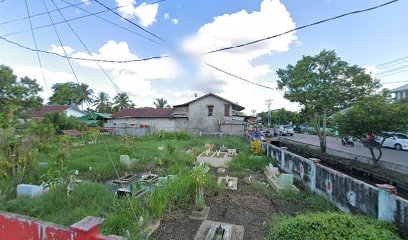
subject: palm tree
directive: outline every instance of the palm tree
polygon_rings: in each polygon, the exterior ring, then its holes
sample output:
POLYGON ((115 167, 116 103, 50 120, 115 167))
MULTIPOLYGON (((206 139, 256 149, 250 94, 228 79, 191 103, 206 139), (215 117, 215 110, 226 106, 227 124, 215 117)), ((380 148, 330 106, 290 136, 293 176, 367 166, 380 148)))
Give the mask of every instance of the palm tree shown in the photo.
POLYGON ((116 107, 119 111, 120 110, 124 108, 132 108, 132 105, 134 108, 134 105, 130 99, 129 98, 128 94, 124 92, 120 93, 118 93, 114 98, 115 109, 116 107))
POLYGON ((94 94, 93 90, 89 88, 89 85, 88 85, 84 83, 77 85, 77 88, 78 94, 75 100, 76 103, 82 105, 82 111, 84 108, 84 103, 85 103, 89 106, 93 101, 92 95, 94 94))
POLYGON ((110 112, 111 103, 109 101, 110 98, 108 94, 104 92, 99 92, 97 96, 94 96, 95 99, 93 101, 93 106, 97 108, 95 109, 100 112, 110 112))
POLYGON ((170 108, 172 107, 168 104, 167 100, 166 100, 162 98, 156 98, 154 103, 153 103, 157 109, 170 108))

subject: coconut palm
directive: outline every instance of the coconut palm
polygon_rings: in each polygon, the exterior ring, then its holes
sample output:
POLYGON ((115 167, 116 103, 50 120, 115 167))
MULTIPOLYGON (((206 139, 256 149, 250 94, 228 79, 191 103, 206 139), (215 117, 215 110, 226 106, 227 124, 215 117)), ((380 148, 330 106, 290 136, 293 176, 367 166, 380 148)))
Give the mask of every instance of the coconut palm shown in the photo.
POLYGON ((155 104, 156 109, 170 108, 172 107, 168 104, 167 100, 166 100, 162 98, 156 98, 154 103, 153 101, 154 106, 155 104))
POLYGON ((92 95, 94 94, 93 90, 89 88, 89 85, 88 85, 84 83, 77 85, 77 88, 78 94, 75 100, 76 103, 82 105, 82 111, 84 108, 84 103, 85 103, 89 106, 93 101, 92 95))
POLYGON ((111 110, 111 105, 112 105, 109 101, 110 98, 108 94, 104 92, 100 92, 95 96, 93 97, 95 98, 93 101, 93 106, 97 108, 95 109, 100 112, 110 112, 111 110))
POLYGON ((124 108, 132 108, 132 105, 134 108, 134 105, 130 99, 129 98, 128 94, 124 92, 120 93, 119 93, 113 98, 115 106, 118 110, 120 110, 124 108))

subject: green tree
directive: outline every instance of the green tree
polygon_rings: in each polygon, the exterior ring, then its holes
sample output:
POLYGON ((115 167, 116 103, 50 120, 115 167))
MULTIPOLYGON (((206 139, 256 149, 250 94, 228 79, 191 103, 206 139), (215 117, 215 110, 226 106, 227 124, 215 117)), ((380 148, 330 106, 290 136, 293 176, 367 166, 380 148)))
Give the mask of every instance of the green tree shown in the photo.
POLYGON ((343 114, 338 113, 335 118, 339 131, 342 135, 353 136, 359 140, 369 149, 374 165, 377 165, 382 156, 382 145, 388 136, 383 134, 383 131, 388 132, 395 132, 407 130, 408 120, 408 103, 403 104, 387 103, 385 95, 375 95, 364 98, 355 104, 343 114), (378 136, 382 136, 381 140, 378 145, 375 141, 371 141, 366 137, 370 134, 375 137, 378 136))
POLYGON ((29 118, 33 110, 41 108, 43 100, 38 94, 42 90, 36 81, 26 77, 18 79, 16 75, 14 75, 12 69, 4 65, 0 65, 0 128, 7 128, 17 125, 17 119, 23 119, 25 120, 29 118))
POLYGON ((163 98, 156 98, 154 102, 153 103, 156 108, 157 109, 170 108, 172 107, 168 104, 167 100, 166 100, 163 98))
POLYGON ((93 105, 99 113, 100 112, 108 113, 112 112, 112 106, 111 108, 112 103, 109 101, 110 99, 109 95, 107 93, 103 92, 99 92, 98 95, 94 96, 94 102, 93 100, 94 105, 93 105))
POLYGON ((379 81, 372 79, 369 75, 365 73, 363 68, 355 65, 351 65, 338 57, 334 51, 328 51, 324 50, 315 56, 305 56, 300 60, 294 66, 289 64, 285 69, 280 69, 276 72, 279 77, 278 84, 279 89, 283 89, 287 90, 283 96, 289 100, 301 104, 303 112, 307 113, 311 118, 320 142, 320 148, 322 152, 326 152, 326 135, 327 117, 334 114, 340 110, 348 107, 358 100, 373 93, 379 86, 379 81))
POLYGON ((56 105, 78 105, 79 93, 78 88, 78 84, 77 84, 73 82, 69 82, 65 83, 57 83, 52 86, 53 93, 51 97, 49 99, 49 104, 56 105))
POLYGON ((82 106, 82 110, 84 110, 84 106, 83 108, 84 103, 88 105, 89 106, 93 101, 93 100, 92 96, 94 92, 93 90, 89 88, 89 85, 83 83, 76 86, 78 93, 77 92, 77 97, 75 101, 77 104, 81 104, 82 106))
POLYGON ((124 108, 134 108, 134 104, 132 102, 129 98, 128 94, 124 92, 120 93, 118 93, 114 98, 114 105, 117 110, 120 110, 124 108))
MULTIPOLYGON (((73 117, 68 117, 63 113, 51 112, 45 114, 43 119, 39 120, 35 120, 35 121, 39 121, 35 124, 40 128, 48 128, 51 126, 53 127, 49 129, 53 129, 59 134, 63 131, 61 130, 66 130, 73 129, 82 130, 82 126, 80 121, 79 118, 73 117)), ((38 133, 39 133, 43 130, 39 129, 38 129, 38 133)))

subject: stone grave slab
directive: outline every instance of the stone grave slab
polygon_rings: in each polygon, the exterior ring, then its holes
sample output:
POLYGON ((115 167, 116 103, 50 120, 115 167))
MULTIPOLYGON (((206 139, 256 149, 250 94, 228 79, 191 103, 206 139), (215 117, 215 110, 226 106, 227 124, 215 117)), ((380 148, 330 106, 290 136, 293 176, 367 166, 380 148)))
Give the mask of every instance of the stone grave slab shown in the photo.
POLYGON ((237 177, 231 177, 227 176, 225 177, 219 177, 217 183, 220 184, 225 183, 226 185, 226 189, 233 190, 237 190, 237 185, 238 181, 237 177))
POLYGON ((299 189, 294 185, 293 184, 293 175, 291 174, 282 174, 278 176, 271 175, 273 176, 266 176, 268 181, 268 182, 275 191, 288 190, 292 190, 298 192, 299 192, 299 189))
POLYGON ((204 220, 202 224, 200 226, 194 238, 194 240, 211 240, 215 239, 230 240, 243 240, 244 238, 244 226, 237 225, 219 222, 212 221, 208 220, 204 220), (216 239, 216 235, 217 233, 217 237, 216 239))
POLYGON ((34 185, 28 184, 20 184, 18 185, 17 186, 17 197, 34 197, 38 195, 39 195, 45 191, 46 191, 43 186, 34 185))

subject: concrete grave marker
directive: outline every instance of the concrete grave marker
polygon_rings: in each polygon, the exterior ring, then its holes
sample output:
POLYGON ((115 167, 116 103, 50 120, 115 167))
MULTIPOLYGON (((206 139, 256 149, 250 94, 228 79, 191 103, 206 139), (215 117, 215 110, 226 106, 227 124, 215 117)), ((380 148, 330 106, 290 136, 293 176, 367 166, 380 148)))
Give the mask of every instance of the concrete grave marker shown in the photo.
POLYGON ((43 186, 34 185, 28 184, 21 184, 17 185, 17 197, 34 197, 41 194, 45 191, 46 191, 43 186))
POLYGON ((237 190, 237 184, 238 182, 237 177, 229 177, 228 175, 225 177, 219 177, 217 183, 220 184, 226 184, 226 188, 230 190, 237 190))
POLYGON ((236 156, 237 154, 236 149, 227 149, 228 155, 229 156, 236 156))
POLYGON ((244 238, 244 228, 243 226, 226 223, 221 222, 217 222, 208 220, 204 220, 200 226, 194 238, 194 240, 212 240, 216 239, 225 240, 243 240, 244 238))

